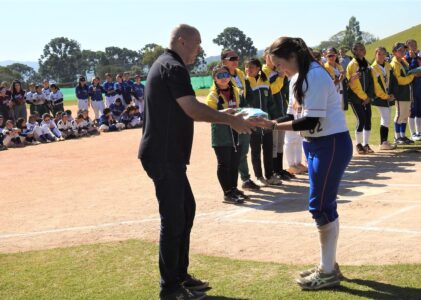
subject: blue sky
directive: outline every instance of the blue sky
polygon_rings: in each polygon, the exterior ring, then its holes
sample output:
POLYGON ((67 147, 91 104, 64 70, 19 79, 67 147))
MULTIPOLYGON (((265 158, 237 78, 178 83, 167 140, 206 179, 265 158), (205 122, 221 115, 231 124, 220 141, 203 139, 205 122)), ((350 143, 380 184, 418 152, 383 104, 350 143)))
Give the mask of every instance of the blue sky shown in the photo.
POLYGON ((300 36, 311 46, 316 45, 322 40, 326 40, 332 35, 345 28, 351 16, 355 16, 360 23, 361 29, 382 38, 420 23, 421 1, 412 0, 394 1, 385 0, 365 1, 358 0, 348 1, 293 1, 271 0, 263 1, 239 0, 200 0, 168 1, 160 0, 146 1, 124 0, 115 1, 107 0, 76 0, 70 1, 30 0, 3 0, 1 23, 3 28, 2 41, 0 48, 0 60, 36 61, 42 53, 43 48, 52 38, 62 36, 77 40, 81 45, 82 49, 101 50, 108 46, 124 47, 135 50, 141 49, 145 44, 153 42, 167 47, 169 33, 174 26, 180 23, 187 23, 198 28, 202 36, 202 46, 208 56, 220 54, 221 47, 215 45, 212 41, 224 28, 234 26, 240 29, 253 40, 256 47, 262 50, 276 38, 283 35, 300 36))

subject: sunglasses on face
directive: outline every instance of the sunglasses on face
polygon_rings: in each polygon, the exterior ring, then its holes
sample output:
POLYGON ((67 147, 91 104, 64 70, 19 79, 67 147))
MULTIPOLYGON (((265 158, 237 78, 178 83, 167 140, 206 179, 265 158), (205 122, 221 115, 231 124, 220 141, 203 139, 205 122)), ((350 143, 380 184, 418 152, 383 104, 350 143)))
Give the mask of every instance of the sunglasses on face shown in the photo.
POLYGON ((216 76, 217 79, 224 79, 229 78, 232 76, 227 72, 219 72, 221 73, 217 73, 216 76))
POLYGON ((239 59, 239 57, 237 56, 235 57, 228 57, 224 58, 224 60, 229 61, 238 61, 239 59))
POLYGON ((327 55, 328 58, 336 57, 336 54, 330 54, 332 55, 327 55))

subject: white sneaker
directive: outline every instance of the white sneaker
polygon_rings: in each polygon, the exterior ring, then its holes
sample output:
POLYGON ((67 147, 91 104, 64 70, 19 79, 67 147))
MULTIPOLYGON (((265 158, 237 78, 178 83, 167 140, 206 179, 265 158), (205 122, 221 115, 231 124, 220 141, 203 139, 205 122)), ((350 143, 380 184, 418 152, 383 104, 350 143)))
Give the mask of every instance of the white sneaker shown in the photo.
POLYGON ((392 144, 390 144, 390 143, 386 141, 384 142, 380 145, 380 150, 392 150, 396 149, 396 145, 392 144))
POLYGON ((260 177, 256 179, 257 185, 261 186, 262 187, 268 186, 268 184, 267 180, 262 177, 260 177))
POLYGON ((421 135, 417 134, 413 134, 411 137, 412 140, 415 141, 421 141, 421 135))
POLYGON ((333 287, 339 285, 341 280, 339 276, 337 271, 335 270, 331 273, 326 273, 320 272, 322 271, 318 269, 306 277, 301 277, 296 280, 297 284, 304 290, 316 290, 333 287))

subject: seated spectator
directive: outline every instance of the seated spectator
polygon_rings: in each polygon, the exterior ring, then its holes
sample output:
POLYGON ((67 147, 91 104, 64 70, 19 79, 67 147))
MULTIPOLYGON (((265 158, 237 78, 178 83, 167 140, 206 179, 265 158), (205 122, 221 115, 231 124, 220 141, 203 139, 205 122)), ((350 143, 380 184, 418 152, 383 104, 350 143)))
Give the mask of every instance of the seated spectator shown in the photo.
POLYGON ((3 141, 5 146, 8 147, 21 147, 25 146, 23 142, 24 138, 19 135, 20 134, 20 130, 18 128, 14 127, 13 121, 11 120, 6 120, 6 125, 2 132, 4 136, 4 140, 3 141))
POLYGON ((126 129, 128 129, 138 127, 140 120, 134 116, 135 111, 135 107, 133 106, 127 106, 123 113, 121 114, 120 118, 120 122, 124 124, 126 129))
POLYGON ((110 109, 106 107, 103 111, 103 116, 102 114, 99 120, 99 126, 100 124, 99 130, 103 132, 119 131, 123 129, 124 129, 125 125, 122 123, 117 122, 113 117, 113 116, 110 109))
POLYGON ((47 142, 47 138, 44 135, 44 133, 40 125, 41 124, 37 122, 38 116, 35 110, 35 114, 30 115, 27 123, 26 124, 27 129, 35 134, 34 135, 35 140, 36 140, 42 143, 46 143, 47 142))
POLYGON ((110 109, 114 119, 119 120, 120 120, 120 117, 123 112, 125 108, 123 104, 122 105, 122 100, 119 98, 117 98, 114 103, 110 105, 109 109, 110 109))
POLYGON ((0 117, 0 151, 7 150, 9 149, 3 144, 4 137, 3 133, 4 125, 3 126, 4 122, 4 118, 1 114, 0 117))
POLYGON ((89 111, 86 109, 81 111, 82 114, 84 119, 83 128, 84 129, 85 129, 88 131, 89 135, 93 135, 92 134, 96 135, 100 133, 96 126, 95 126, 93 121, 90 119, 89 115, 89 111))
POLYGON ((72 115, 72 111, 70 110, 65 110, 65 112, 68 118, 68 121, 73 122, 74 120, 73 116, 72 115))
MULTIPOLYGON (((72 122, 73 129, 75 130, 77 136, 80 137, 89 136, 88 130, 85 126, 85 121, 82 113, 79 113, 75 119, 72 122)), ((96 128, 95 129, 96 131, 96 128)))
POLYGON ((70 121, 69 120, 67 113, 63 113, 62 115, 62 119, 58 121, 57 126, 57 127, 60 131, 63 137, 63 138, 67 139, 76 138, 77 136, 77 132, 74 128, 72 122, 70 121))
POLYGON ((51 138, 51 133, 53 136, 55 141, 63 141, 64 139, 62 136, 61 132, 58 129, 56 124, 53 119, 52 121, 50 114, 46 113, 42 116, 42 119, 41 126, 46 133, 46 136, 48 140, 53 141, 51 138), (51 132, 47 132, 47 128, 49 131, 51 132))
POLYGON ((22 140, 23 137, 23 142, 27 145, 36 145, 40 143, 35 139, 35 133, 32 129, 34 128, 28 128, 25 119, 21 118, 18 118, 16 122, 16 127, 20 130, 19 134, 22 140))

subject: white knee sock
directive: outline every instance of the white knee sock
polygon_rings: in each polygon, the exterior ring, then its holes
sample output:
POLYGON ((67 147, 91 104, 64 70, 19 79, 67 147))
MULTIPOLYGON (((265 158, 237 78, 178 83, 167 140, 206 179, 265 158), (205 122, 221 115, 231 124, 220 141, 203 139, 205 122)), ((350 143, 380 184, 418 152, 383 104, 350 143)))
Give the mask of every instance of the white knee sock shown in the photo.
POLYGON ((363 133, 361 132, 357 132, 356 130, 355 134, 356 140, 356 144, 362 144, 363 140, 363 133))
POLYGON ((409 127, 410 133, 411 136, 415 134, 416 133, 415 124, 415 118, 408 118, 409 127))
POLYGON ((339 233, 339 222, 337 218, 336 220, 332 222, 322 226, 318 226, 321 254, 320 267, 323 273, 330 273, 334 271, 334 267, 336 260, 336 252, 337 244, 339 233))
POLYGON ((369 139, 371 131, 368 131, 364 130, 363 133, 363 144, 361 145, 365 146, 365 145, 369 144, 369 139))
POLYGON ((290 143, 286 143, 284 146, 284 155, 289 167, 293 166, 294 164, 295 157, 295 153, 294 144, 290 143))
POLYGON ((416 123, 416 130, 417 134, 421 134, 421 119, 420 117, 416 117, 415 119, 416 123))

